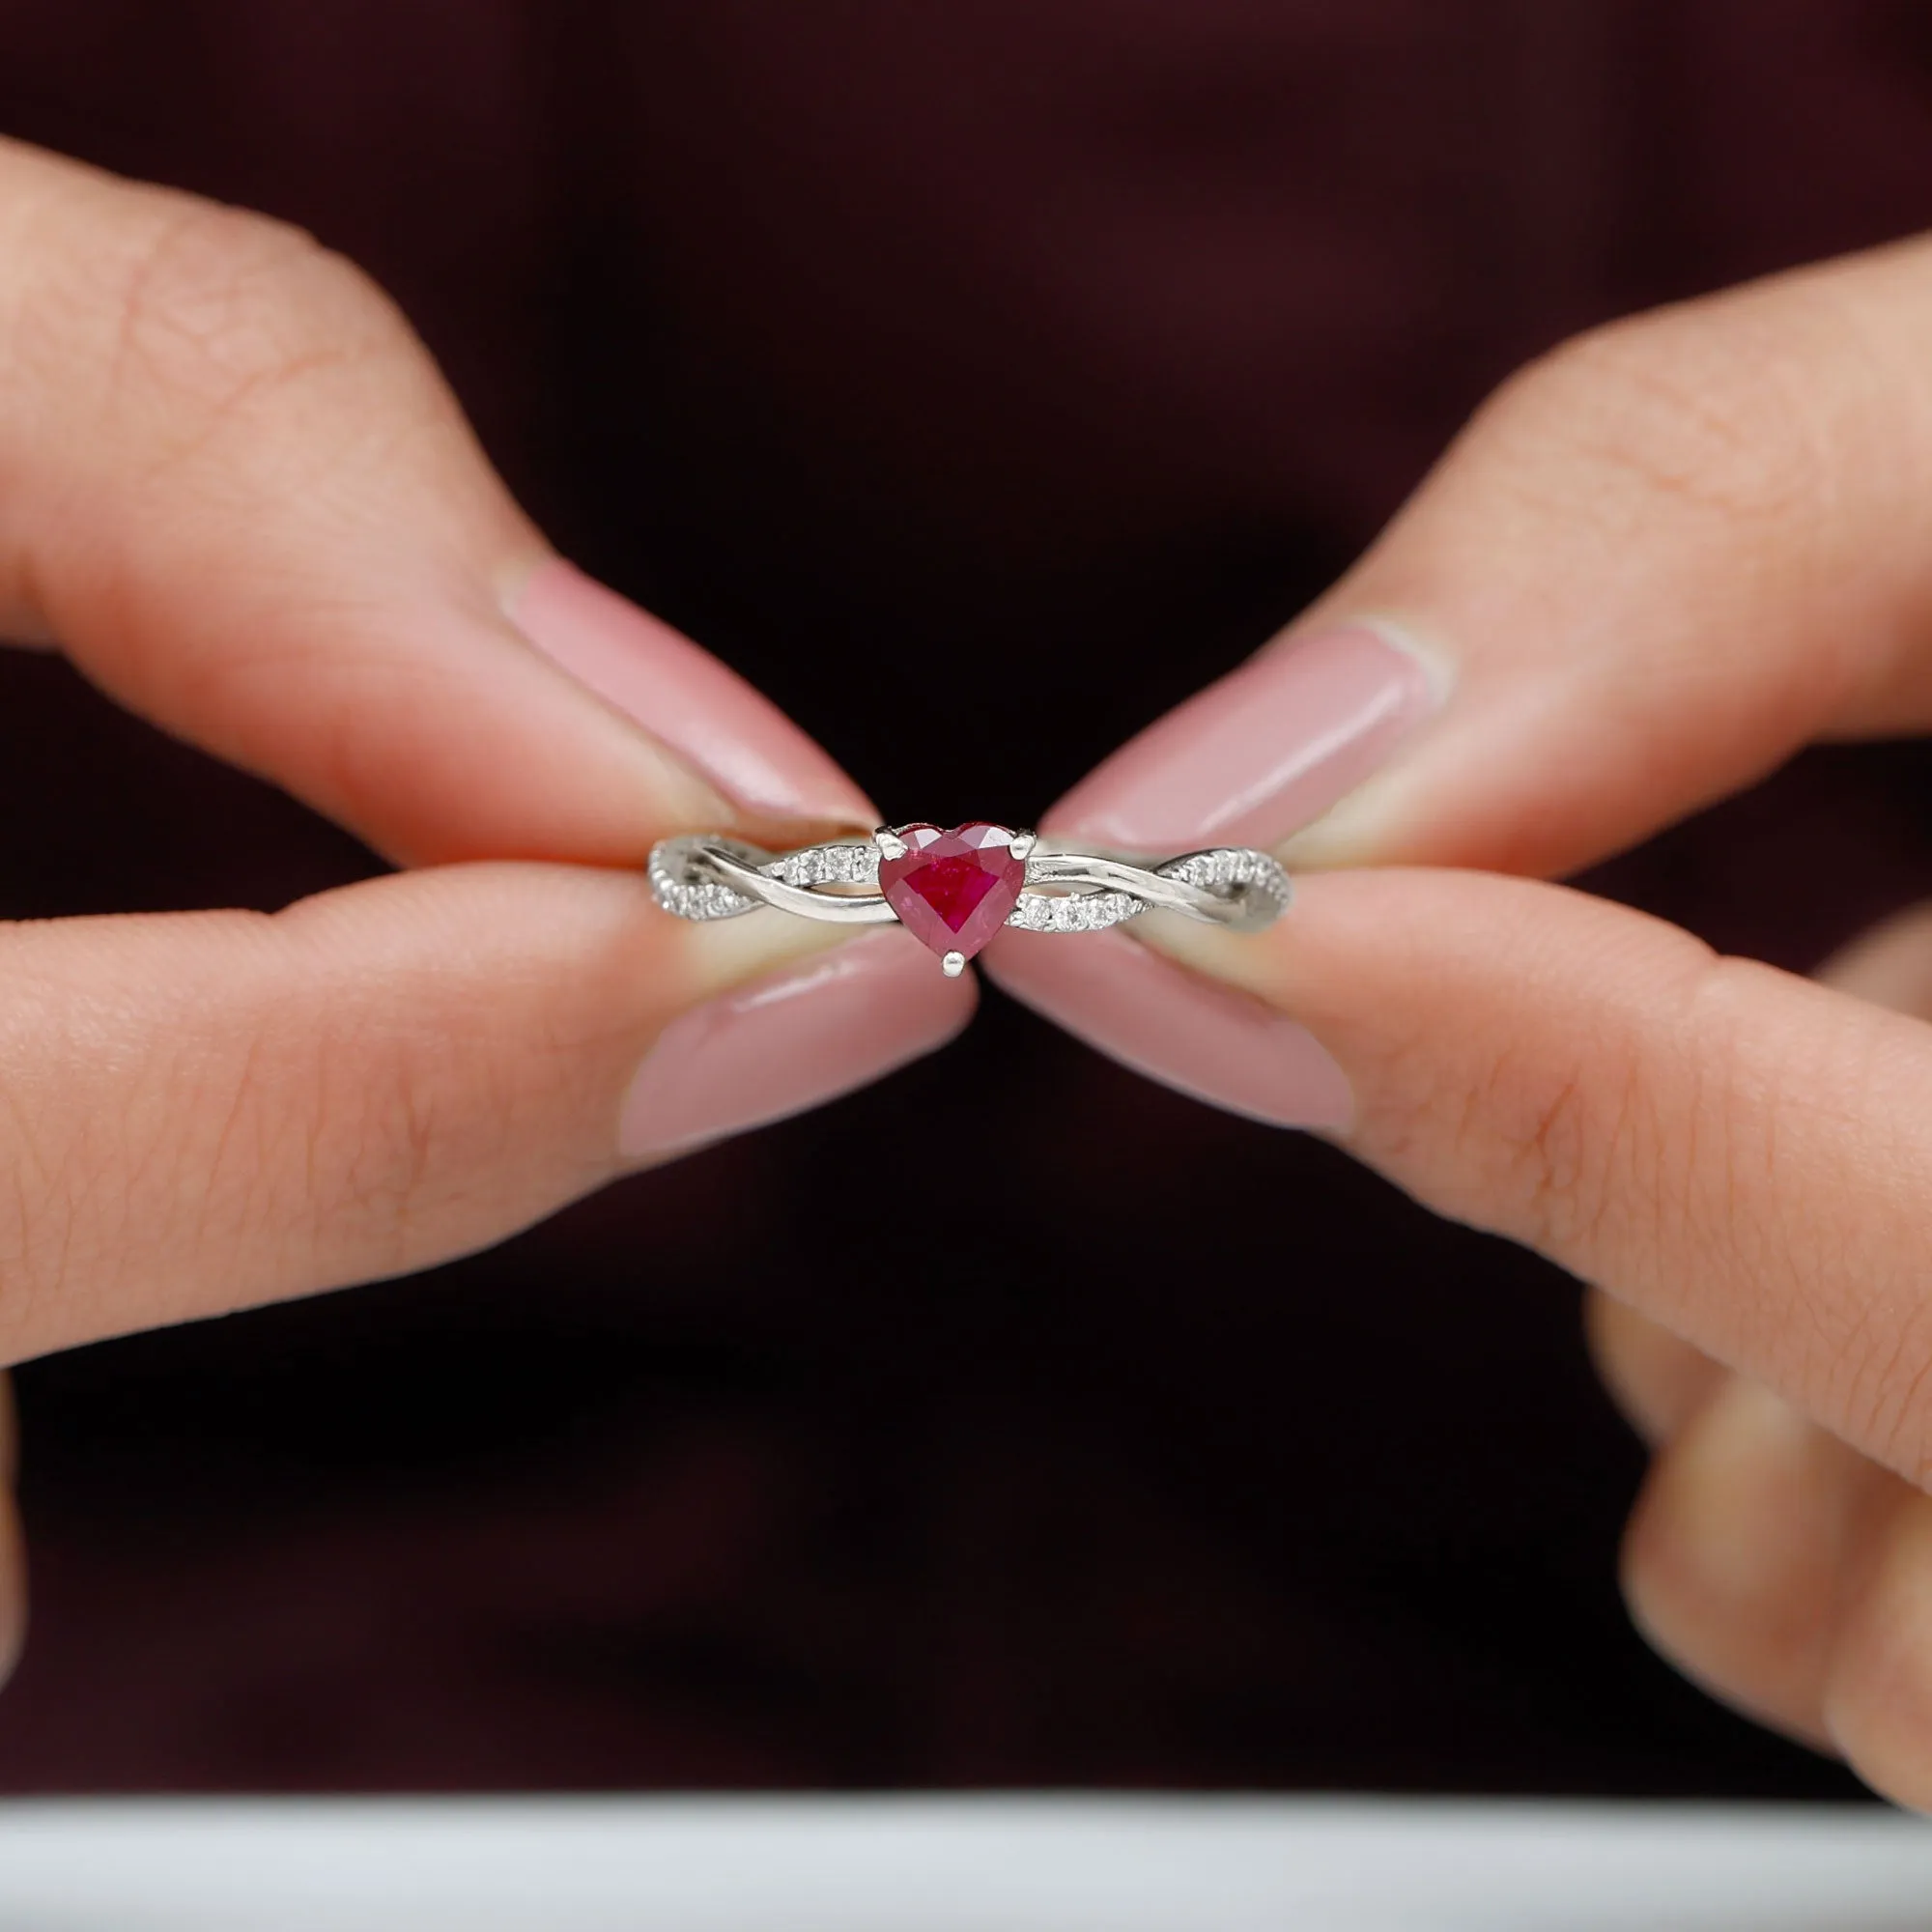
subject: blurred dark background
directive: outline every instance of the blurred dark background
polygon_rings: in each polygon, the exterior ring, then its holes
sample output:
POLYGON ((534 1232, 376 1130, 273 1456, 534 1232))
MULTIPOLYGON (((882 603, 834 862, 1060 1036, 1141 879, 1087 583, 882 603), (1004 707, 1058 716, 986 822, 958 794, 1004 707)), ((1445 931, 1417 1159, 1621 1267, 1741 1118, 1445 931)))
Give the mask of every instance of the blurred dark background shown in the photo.
MULTIPOLYGON (((1849 1779, 1705 1704, 1629 1634, 1614 1592, 1614 1548, 1640 1458, 1588 1375, 1572 1283, 1513 1251, 1434 1222, 1321 1147, 1214 1115, 1111 1067, 995 997, 968 1043, 879 1089, 618 1188, 497 1252, 425 1277, 38 1363, 20 1374, 38 1626, 0 1713, 0 1790, 1152 1784, 1847 1796, 1849 1779), (1214 1266, 1016 1194, 978 1245, 866 1244, 840 1268, 800 1272, 786 1242, 826 1179, 979 1155, 989 1145, 1046 1200, 1219 1198, 1214 1266)), ((1030 818, 1121 736, 1253 648, 1361 547, 1486 388, 1522 357, 1593 319, 1915 229, 1932 210, 1932 10, 1897 0, 0 0, 0 128, 303 221, 386 282, 442 358, 498 463, 566 551, 721 652, 820 735, 895 816, 1030 818), (1011 713, 934 739, 906 735, 903 693, 991 654, 1015 666, 1011 713)), ((0 655, 0 914, 279 902, 371 868, 363 851, 292 804, 119 718, 54 662, 0 655)), ((1823 753, 1592 879, 1728 947, 1799 966, 1923 887, 1932 824, 1925 757, 1881 747, 1823 753)))

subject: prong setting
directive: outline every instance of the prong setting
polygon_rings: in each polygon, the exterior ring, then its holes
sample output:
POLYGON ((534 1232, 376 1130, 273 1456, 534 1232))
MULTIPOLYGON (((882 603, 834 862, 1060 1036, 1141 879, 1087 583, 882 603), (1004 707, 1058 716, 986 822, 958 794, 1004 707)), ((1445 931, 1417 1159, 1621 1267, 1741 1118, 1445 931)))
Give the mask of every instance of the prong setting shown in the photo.
POLYGON ((888 860, 896 860, 904 857, 909 849, 906 842, 893 827, 879 827, 872 834, 873 841, 882 857, 888 860))
POLYGON ((955 979, 963 975, 967 962, 965 954, 956 950, 944 954, 941 960, 942 971, 947 978, 955 979))
POLYGON ((1032 831, 1019 831, 1014 833, 1009 841, 1009 849, 1014 857, 1022 861, 1029 859, 1037 843, 1037 834, 1032 831))

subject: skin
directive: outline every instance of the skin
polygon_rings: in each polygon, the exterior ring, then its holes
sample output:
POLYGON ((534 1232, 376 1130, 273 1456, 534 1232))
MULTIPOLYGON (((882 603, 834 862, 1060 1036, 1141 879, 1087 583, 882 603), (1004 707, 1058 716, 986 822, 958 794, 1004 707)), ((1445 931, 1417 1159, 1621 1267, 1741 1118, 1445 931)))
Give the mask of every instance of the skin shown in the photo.
MULTIPOLYGON (((1658 1645, 1719 1697, 1847 1759, 1890 1797, 1932 1806, 1932 1302, 1924 1283, 1932 1120, 1932 918, 1907 919, 1854 949, 1816 984, 1712 954, 1684 933, 1538 879, 1586 864, 1763 775, 1807 740, 1924 729, 1932 706, 1932 249, 1914 243, 1597 331, 1526 371, 1490 404, 1378 544, 1305 622, 1391 619, 1455 669, 1442 720, 1292 850, 1309 876, 1293 920, 1252 940, 1143 920, 1148 944, 1303 1021, 1343 1066, 1356 1103, 1343 1144, 1436 1209, 1527 1242, 1592 1283, 1591 1331, 1607 1381, 1657 1453, 1626 1552, 1632 1608, 1658 1645)), ((418 1266, 496 1240, 622 1170, 611 1126, 633 1068, 675 1015, 827 937, 796 922, 694 928, 657 918, 631 867, 664 832, 747 822, 699 777, 533 656, 500 613, 548 549, 489 470, 440 379, 389 304, 354 270, 283 227, 0 145, 0 637, 66 651, 103 690, 156 723, 288 787, 413 869, 266 917, 225 913, 0 927, 0 1360, 418 1266)), ((0 1621, 16 1643, 22 1615, 17 1531, 0 1524, 0 1621)))
MULTIPOLYGON (((107 695, 164 728, 282 785, 410 868, 265 915, 232 911, 0 924, 0 1367, 89 1340, 415 1269, 497 1241, 654 1155, 620 1151, 620 1119, 637 1071, 671 1021, 839 942, 838 929, 762 916, 705 927, 668 918, 651 901, 640 862, 667 833, 727 827, 775 845, 801 842, 872 809, 800 733, 789 757, 819 815, 788 822, 736 806, 646 729, 567 675, 504 614, 551 551, 492 472, 432 362, 387 299, 354 268, 284 226, 0 142, 0 641, 60 650, 107 695)), ((17 1648, 25 1610, 17 1522, 0 1520, 0 1662, 17 1648)), ((763 700, 726 688, 722 707, 742 717, 763 700)))

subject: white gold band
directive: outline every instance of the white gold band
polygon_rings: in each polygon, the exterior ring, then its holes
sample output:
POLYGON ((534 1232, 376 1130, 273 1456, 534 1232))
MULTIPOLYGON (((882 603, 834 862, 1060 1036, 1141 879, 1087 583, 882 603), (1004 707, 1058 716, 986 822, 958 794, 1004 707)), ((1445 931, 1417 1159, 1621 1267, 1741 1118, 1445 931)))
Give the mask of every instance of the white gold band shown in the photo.
MULTIPOLYGON (((1114 925, 1154 907, 1239 931, 1260 930, 1286 911, 1292 895, 1288 874, 1273 857, 1249 848, 1224 847, 1190 853, 1149 867, 1102 856, 1042 850, 1029 841, 1025 859, 1025 883, 1004 924, 1035 932, 1089 932, 1114 925)), ((664 840, 651 852, 647 874, 660 906, 683 919, 705 921, 741 916, 761 904, 807 918, 851 924, 893 923, 899 916, 878 887, 881 847, 875 840, 838 839, 777 855, 721 835, 697 835, 664 840)))

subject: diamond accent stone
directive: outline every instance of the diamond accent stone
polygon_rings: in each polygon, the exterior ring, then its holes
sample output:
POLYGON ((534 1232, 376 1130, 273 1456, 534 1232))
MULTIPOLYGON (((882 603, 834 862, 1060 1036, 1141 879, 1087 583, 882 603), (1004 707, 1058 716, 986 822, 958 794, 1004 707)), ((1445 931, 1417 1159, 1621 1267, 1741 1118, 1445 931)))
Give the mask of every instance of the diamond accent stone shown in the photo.
POLYGON ((1093 892, 1059 896, 1032 891, 1024 894, 1006 923, 1009 926, 1025 930, 1051 932, 1082 932, 1099 930, 1135 917, 1144 907, 1129 894, 1115 892, 1093 892))
POLYGON ((865 843, 830 843, 791 853, 760 867, 765 873, 795 887, 810 888, 827 884, 864 885, 876 891, 880 857, 877 846, 868 841, 865 843))

